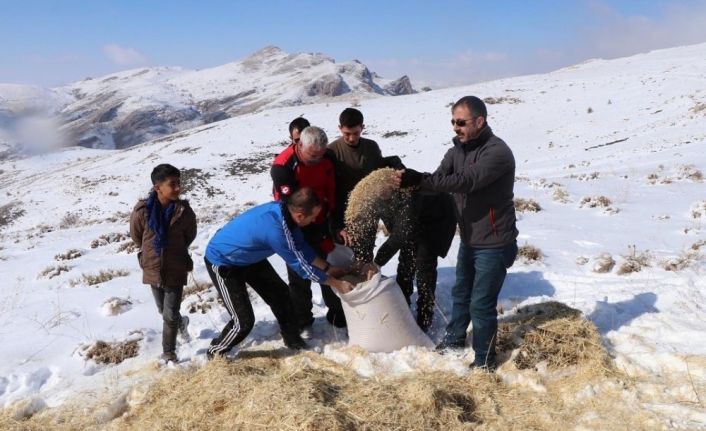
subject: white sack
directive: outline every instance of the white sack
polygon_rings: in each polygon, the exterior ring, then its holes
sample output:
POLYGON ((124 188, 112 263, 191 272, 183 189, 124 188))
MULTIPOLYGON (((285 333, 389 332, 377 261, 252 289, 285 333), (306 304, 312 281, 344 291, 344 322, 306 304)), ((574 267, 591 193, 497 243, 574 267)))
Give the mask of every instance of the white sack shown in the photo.
POLYGON ((434 347, 432 340, 419 328, 400 288, 393 278, 387 278, 378 273, 371 280, 357 284, 355 289, 340 296, 347 323, 349 338, 349 345, 357 345, 370 352, 392 352, 407 346, 420 346, 430 348, 434 347))

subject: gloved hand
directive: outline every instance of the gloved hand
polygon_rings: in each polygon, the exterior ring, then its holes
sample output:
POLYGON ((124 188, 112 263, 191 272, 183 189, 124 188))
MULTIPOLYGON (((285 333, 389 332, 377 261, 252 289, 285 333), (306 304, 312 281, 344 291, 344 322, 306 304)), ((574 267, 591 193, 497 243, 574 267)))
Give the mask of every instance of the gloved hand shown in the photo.
POLYGON ((419 172, 412 169, 407 169, 402 173, 400 187, 402 188, 418 186, 421 182, 423 178, 423 174, 419 172))

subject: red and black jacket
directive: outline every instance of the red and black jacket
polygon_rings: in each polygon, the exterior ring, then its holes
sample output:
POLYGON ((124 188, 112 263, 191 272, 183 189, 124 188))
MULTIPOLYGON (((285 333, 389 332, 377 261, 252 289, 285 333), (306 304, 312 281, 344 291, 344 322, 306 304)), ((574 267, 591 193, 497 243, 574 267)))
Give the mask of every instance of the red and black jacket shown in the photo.
POLYGON ((334 157, 331 151, 327 151, 321 161, 315 165, 306 165, 300 162, 296 153, 296 144, 291 144, 274 159, 271 169, 271 175, 273 182, 273 198, 278 201, 291 194, 301 187, 308 187, 312 189, 322 203, 322 209, 314 224, 324 226, 328 231, 329 218, 336 207, 335 192, 335 184, 334 157))

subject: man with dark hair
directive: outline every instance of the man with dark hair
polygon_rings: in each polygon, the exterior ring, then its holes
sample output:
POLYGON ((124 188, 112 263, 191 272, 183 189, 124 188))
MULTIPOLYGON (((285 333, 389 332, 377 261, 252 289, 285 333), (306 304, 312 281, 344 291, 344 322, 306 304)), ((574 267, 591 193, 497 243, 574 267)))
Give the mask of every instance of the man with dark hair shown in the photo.
POLYGON ((482 100, 473 96, 465 96, 453 105, 451 123, 456 134, 453 144, 434 173, 421 173, 408 169, 401 174, 401 187, 420 185, 422 189, 453 193, 461 236, 456 269, 456 282, 452 290, 453 305, 451 319, 447 326, 446 335, 439 348, 463 348, 469 323, 473 323, 473 336, 472 345, 476 356, 472 366, 489 370, 496 368, 497 300, 509 267, 513 264, 517 254, 517 231, 513 197, 515 162, 512 151, 503 140, 494 135, 487 121, 487 110, 482 100))
MULTIPOLYGON (((273 182, 273 193, 275 200, 285 199, 300 188, 307 187, 313 190, 321 203, 322 209, 314 222, 301 228, 306 242, 324 260, 334 247, 330 231, 330 215, 336 206, 335 191, 335 179, 333 155, 327 148, 328 138, 322 129, 311 125, 296 135, 298 142, 292 144, 276 157, 271 168, 271 175, 273 182)), ((296 317, 301 330, 313 324, 311 281, 300 276, 292 269, 288 267, 289 290, 296 317)), ((328 309, 326 315, 328 322, 337 327, 346 327, 346 321, 340 300, 328 285, 322 284, 321 289, 323 299, 328 309)))
MULTIPOLYGON (((404 167, 398 156, 383 157, 380 148, 375 141, 361 137, 364 127, 364 118, 362 113, 354 108, 345 108, 339 116, 339 129, 342 136, 328 145, 335 157, 336 183, 336 196, 337 206, 333 218, 333 224, 338 241, 349 245, 350 240, 344 226, 344 217, 348 196, 358 183, 362 179, 373 171, 383 167, 393 167, 400 170, 404 167)), ((384 220, 386 224, 390 221, 384 220)))
POLYGON ((301 133, 305 128, 310 126, 310 122, 302 117, 298 117, 290 122, 289 127, 289 132, 291 143, 295 144, 299 143, 301 133))
POLYGON ((314 252, 305 242, 301 228, 314 222, 322 208, 316 193, 311 188, 302 188, 287 197, 286 202, 272 202, 257 206, 239 215, 218 231, 208 243, 204 260, 209 274, 231 318, 218 337, 213 339, 207 353, 209 358, 226 353, 245 338, 254 326, 254 314, 247 290, 247 284, 269 305, 278 322, 285 345, 295 350, 307 347, 299 334, 299 329, 294 318, 286 285, 266 259, 275 253, 284 259, 285 263, 302 277, 331 286, 343 294, 353 289, 351 283, 335 278, 344 274, 344 269, 331 266, 314 252))

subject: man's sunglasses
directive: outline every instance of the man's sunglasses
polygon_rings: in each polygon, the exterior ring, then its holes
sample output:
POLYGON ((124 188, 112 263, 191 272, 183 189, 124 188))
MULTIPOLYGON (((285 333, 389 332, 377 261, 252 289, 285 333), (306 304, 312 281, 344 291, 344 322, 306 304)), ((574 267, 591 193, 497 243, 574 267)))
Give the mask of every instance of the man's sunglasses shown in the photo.
POLYGON ((451 122, 452 126, 458 125, 460 127, 465 127, 468 121, 473 121, 473 119, 451 119, 451 122))

